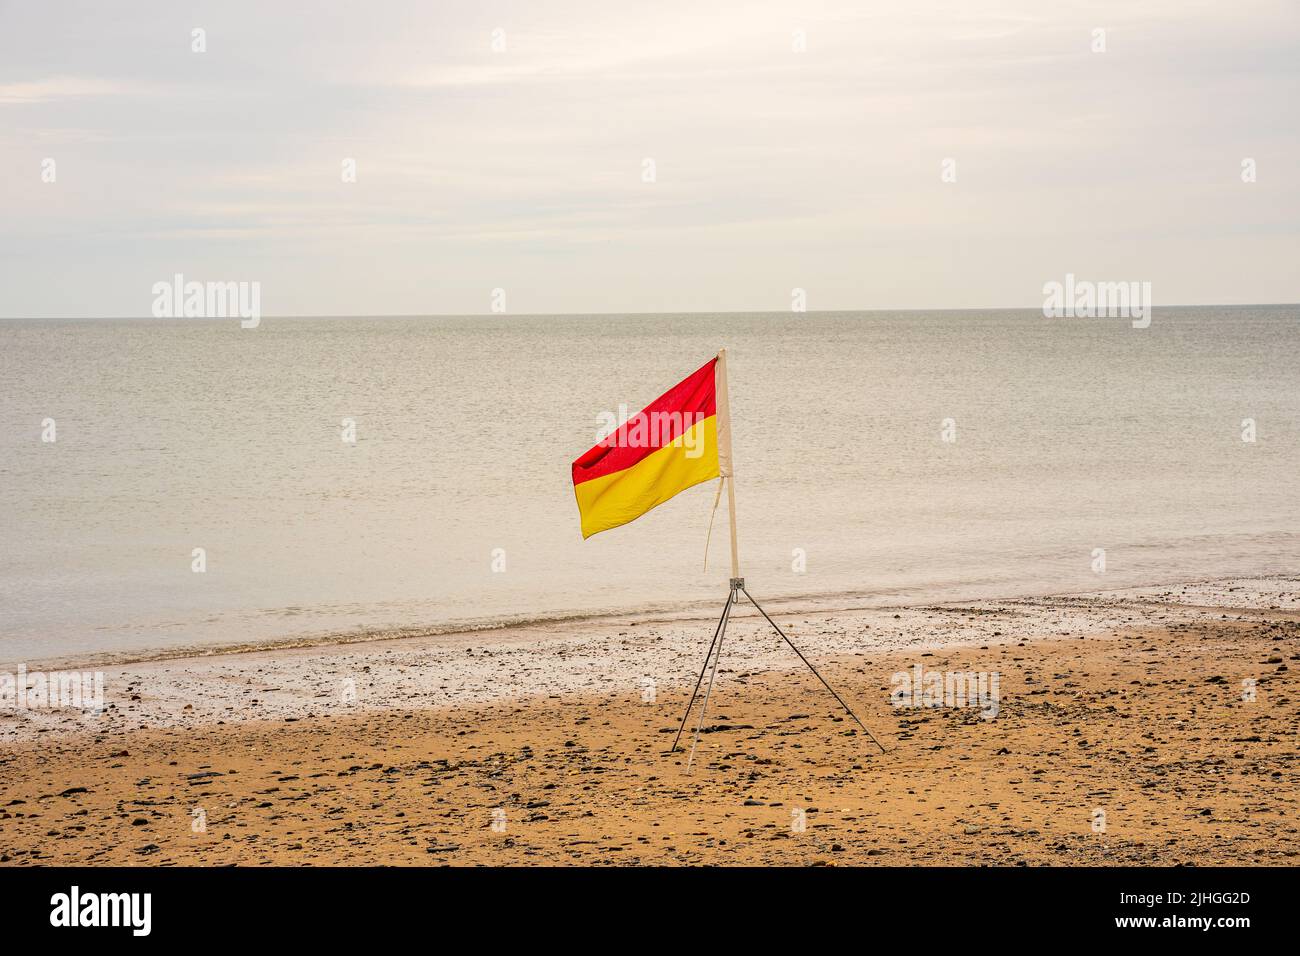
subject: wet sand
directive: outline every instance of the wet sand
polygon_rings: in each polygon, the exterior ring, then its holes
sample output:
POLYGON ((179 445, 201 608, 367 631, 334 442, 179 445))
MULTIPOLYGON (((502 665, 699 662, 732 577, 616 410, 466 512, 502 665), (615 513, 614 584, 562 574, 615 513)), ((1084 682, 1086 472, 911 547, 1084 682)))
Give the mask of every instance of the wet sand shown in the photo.
POLYGON ((1297 664, 1300 659, 1300 586, 1281 578, 1030 601, 777 615, 778 619, 890 751, 882 754, 790 652, 752 617, 739 619, 730 634, 692 772, 683 753, 667 754, 713 627, 705 622, 645 622, 486 636, 258 653, 121 666, 107 675, 109 709, 96 717, 55 713, 0 717, 0 863, 15 864, 762 864, 1291 864, 1300 849, 1297 664), (926 671, 997 672, 1000 692, 993 720, 974 706, 894 707, 891 676, 919 665, 926 671))

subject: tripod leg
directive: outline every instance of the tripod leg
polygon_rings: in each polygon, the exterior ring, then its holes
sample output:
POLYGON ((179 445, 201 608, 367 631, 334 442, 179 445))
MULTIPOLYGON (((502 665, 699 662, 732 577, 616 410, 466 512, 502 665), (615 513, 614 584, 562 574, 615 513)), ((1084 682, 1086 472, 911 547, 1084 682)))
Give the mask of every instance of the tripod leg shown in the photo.
POLYGON ((718 665, 720 660, 726 627, 729 620, 730 611, 734 603, 735 590, 734 587, 722 617, 718 634, 717 652, 714 658, 708 686, 702 704, 697 727, 688 759, 687 772, 690 773, 693 763, 693 756, 698 744, 707 707, 712 688, 715 682, 718 665))
POLYGON ((722 629, 723 622, 730 608, 735 596, 733 591, 728 598, 722 614, 717 625, 699 676, 686 710, 684 714, 675 739, 669 753, 675 752, 691 710, 698 694, 705 672, 708 668, 710 659, 722 629))
POLYGON ((748 591, 742 588, 746 597, 760 612, 767 621, 795 652, 804 663, 835 698, 846 711, 883 753, 888 753, 884 747, 831 686, 793 643, 780 627, 775 623, 761 606, 753 598, 748 591))

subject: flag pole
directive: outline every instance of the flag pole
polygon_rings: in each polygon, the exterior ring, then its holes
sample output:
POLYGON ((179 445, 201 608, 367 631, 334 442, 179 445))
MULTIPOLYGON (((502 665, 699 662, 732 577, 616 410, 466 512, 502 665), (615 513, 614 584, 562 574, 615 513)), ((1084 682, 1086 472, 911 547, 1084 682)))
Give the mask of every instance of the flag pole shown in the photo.
POLYGON ((740 577, 738 551, 734 486, 734 461, 732 451, 732 435, 727 374, 727 351, 724 347, 718 353, 716 392, 718 427, 718 452, 720 477, 727 482, 731 557, 731 575, 733 582, 740 577))
POLYGON ((745 582, 740 578, 734 488, 734 475, 729 397, 727 378, 726 349, 722 348, 717 354, 715 382, 719 479, 727 485, 731 560, 731 579, 729 583, 729 595, 706 658, 670 752, 675 751, 709 665, 712 657, 712 671, 701 708, 687 764, 687 773, 691 771, 695 751, 701 735, 709 698, 715 681, 724 637, 731 610, 738 601, 745 582))

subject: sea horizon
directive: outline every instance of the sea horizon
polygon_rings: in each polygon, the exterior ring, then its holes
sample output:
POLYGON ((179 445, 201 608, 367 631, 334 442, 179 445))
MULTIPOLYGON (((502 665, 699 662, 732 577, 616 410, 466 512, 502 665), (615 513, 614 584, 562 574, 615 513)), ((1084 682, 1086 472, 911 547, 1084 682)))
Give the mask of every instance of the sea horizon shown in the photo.
MULTIPOLYGON (((768 309, 736 309, 646 310, 505 312, 479 311, 455 312, 335 313, 262 313, 261 320, 303 320, 489 318, 505 319, 580 318, 606 318, 615 317, 638 318, 697 316, 760 316, 781 317, 816 315, 847 315, 1024 312, 1043 313, 1043 307, 1040 303, 1027 305, 940 307, 877 307, 791 310, 787 307, 768 309)), ((19 315, 0 316, 0 321, 26 322, 135 321, 162 322, 176 321, 223 324, 230 324, 233 318, 207 316, 186 317, 178 316, 158 317, 141 313, 132 315, 71 315, 49 316, 19 315)), ((1290 308, 1300 306, 1300 302, 1196 302, 1190 303, 1151 304, 1153 312, 1172 309, 1290 308)))

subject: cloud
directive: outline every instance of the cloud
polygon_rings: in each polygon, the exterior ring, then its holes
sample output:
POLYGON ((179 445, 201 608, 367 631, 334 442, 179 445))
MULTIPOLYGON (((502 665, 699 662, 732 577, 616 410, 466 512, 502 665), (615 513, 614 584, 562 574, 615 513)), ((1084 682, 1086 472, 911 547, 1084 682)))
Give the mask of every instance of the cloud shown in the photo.
POLYGON ((140 85, 96 77, 61 75, 35 80, 22 81, 0 85, 0 105, 36 104, 67 100, 89 99, 144 94, 148 89, 140 85))
POLYGON ((0 178, 0 286, 7 292, 0 311, 129 314, 136 300, 114 301, 92 281, 111 261, 112 273, 258 270, 286 311, 452 311, 484 308, 486 289, 509 284, 514 302, 546 309, 765 308, 798 284, 823 308, 1037 303, 1044 274, 1138 266, 1162 277, 1165 300, 1248 300, 1261 288, 1295 287, 1300 150, 1295 124, 1278 120, 1300 93, 1293 0, 1152 0, 1137 9, 1122 0, 990 0, 977 10, 961 0, 925 0, 899 5, 773 0, 669 0, 647 7, 578 0, 558 6, 511 0, 471 6, 390 0, 381 16, 365 16, 348 0, 320 0, 312 17, 251 0, 229 0, 206 11, 207 52, 191 53, 188 20, 169 17, 163 0, 126 14, 88 3, 70 35, 56 6, 25 4, 0 33, 0 154, 15 172, 0 178), (57 263, 66 295, 54 304, 31 268, 34 261, 57 263), (1259 183, 1241 183, 1242 158, 1258 160, 1259 183), (43 158, 58 159, 58 183, 41 181, 43 158), (1107 53, 1092 53, 1092 29, 1108 29, 1107 53), (940 162, 953 158, 958 180, 941 181, 940 162), (342 182, 342 160, 355 159, 358 180, 342 182), (504 30, 505 51, 492 51, 495 30, 504 30))

